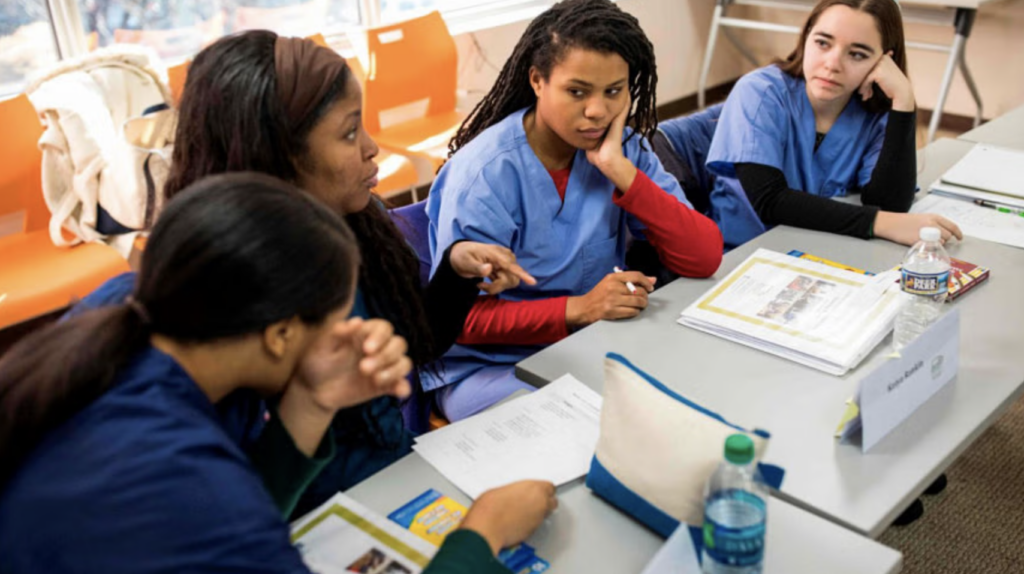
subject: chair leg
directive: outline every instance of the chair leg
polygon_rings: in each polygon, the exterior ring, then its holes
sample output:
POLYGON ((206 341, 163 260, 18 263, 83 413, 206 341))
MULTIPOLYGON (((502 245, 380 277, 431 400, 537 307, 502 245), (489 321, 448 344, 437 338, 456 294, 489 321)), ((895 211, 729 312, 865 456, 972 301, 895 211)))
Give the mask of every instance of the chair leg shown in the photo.
POLYGON ((705 50, 704 57, 698 82, 698 108, 703 109, 706 105, 706 99, 707 79, 717 38, 718 31, 720 26, 720 20, 724 11, 725 0, 719 0, 714 9, 708 37, 708 41, 705 50))

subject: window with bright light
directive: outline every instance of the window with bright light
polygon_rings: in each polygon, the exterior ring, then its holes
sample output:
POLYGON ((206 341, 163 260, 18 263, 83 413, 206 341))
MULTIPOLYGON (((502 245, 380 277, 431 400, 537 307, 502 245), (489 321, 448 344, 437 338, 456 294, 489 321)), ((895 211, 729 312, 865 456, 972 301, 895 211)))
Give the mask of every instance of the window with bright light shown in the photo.
POLYGON ((284 35, 304 36, 324 32, 331 27, 359 24, 359 0, 78 0, 88 47, 106 46, 115 43, 137 43, 151 46, 163 59, 185 58, 225 34, 248 29, 270 29, 284 35))
POLYGON ((421 15, 436 9, 446 15, 471 12, 475 15, 489 15, 508 10, 513 10, 527 4, 550 4, 551 2, 544 3, 537 0, 380 0, 380 23, 385 24, 421 15))
POLYGON ((0 4, 0 94, 18 92, 30 74, 57 61, 57 53, 45 0, 3 0, 0 4))
POLYGON ((0 5, 0 97, 22 91, 29 76, 52 65, 62 57, 71 57, 117 43, 134 43, 151 47, 169 64, 191 56, 223 35, 250 29, 271 29, 283 35, 307 36, 319 33, 329 37, 342 35, 345 31, 360 26, 376 26, 418 16, 435 9, 461 22, 464 30, 472 27, 477 17, 500 18, 524 17, 512 13, 526 5, 550 5, 548 1, 536 0, 52 0, 48 11, 47 0, 1 0, 0 5))

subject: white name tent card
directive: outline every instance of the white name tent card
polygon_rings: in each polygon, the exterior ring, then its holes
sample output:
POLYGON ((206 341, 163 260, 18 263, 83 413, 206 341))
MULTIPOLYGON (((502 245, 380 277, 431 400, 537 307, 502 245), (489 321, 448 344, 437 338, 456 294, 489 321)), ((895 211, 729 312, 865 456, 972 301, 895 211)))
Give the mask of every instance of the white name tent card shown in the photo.
POLYGON ((954 308, 944 315, 916 340, 902 350, 899 356, 895 356, 868 374, 860 381, 857 400, 860 413, 853 419, 845 421, 841 433, 841 439, 847 440, 859 427, 862 431, 862 451, 867 452, 911 415, 939 390, 955 378, 959 365, 960 316, 958 309, 954 308))

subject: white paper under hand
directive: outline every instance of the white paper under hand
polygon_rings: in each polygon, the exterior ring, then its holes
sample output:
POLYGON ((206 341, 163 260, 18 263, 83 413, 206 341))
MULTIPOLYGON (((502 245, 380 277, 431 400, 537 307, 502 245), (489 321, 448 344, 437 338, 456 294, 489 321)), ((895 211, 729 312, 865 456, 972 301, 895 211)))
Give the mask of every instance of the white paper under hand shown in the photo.
POLYGON ((487 490, 525 479, 549 480, 558 486, 587 474, 599 435, 601 396, 570 375, 565 375, 537 391, 420 437, 412 448, 466 494, 474 499, 487 490))

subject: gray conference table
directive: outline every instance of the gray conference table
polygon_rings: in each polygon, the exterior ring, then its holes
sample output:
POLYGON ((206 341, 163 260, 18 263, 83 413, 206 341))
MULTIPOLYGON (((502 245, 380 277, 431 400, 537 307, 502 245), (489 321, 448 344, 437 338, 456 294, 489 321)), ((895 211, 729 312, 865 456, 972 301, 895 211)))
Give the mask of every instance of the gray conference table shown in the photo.
MULTIPOLYGON (((580 479, 559 488, 559 508, 527 541, 536 548, 538 555, 551 563, 553 573, 630 574, 640 573, 665 541, 660 537, 592 494, 580 479)), ((895 574, 903 567, 900 553, 773 497, 769 502, 765 565, 764 574, 895 574)), ((349 490, 346 494, 382 515, 386 515, 431 487, 469 506, 469 499, 417 454, 413 453, 349 490)))
POLYGON ((1024 150, 1024 105, 1021 106, 978 127, 961 135, 958 139, 980 143, 984 143, 1016 149, 1024 150))
MULTIPOLYGON (((890 345, 888 337, 857 369, 840 378, 676 324, 679 313, 760 246, 784 253, 793 248, 869 270, 885 270, 900 262, 906 248, 883 240, 867 241, 831 234, 779 227, 728 254, 714 278, 705 280, 680 279, 652 293, 648 309, 638 318, 626 321, 597 323, 519 363, 516 370, 523 380, 540 386, 568 372, 599 392, 603 387, 602 359, 606 352, 617 352, 682 394, 741 425, 767 429, 773 434, 765 459, 784 467, 787 472, 779 497, 874 538, 966 449, 1021 393, 1024 380, 1024 305, 1019 304, 1020 285, 1024 283, 1024 250, 969 238, 949 250, 953 256, 992 268, 990 281, 953 303, 962 313, 960 374, 866 455, 854 444, 838 444, 833 435, 847 399, 855 393, 859 379, 882 363, 890 345)), ((922 189, 969 150, 971 143, 942 139, 920 153, 922 189)))

